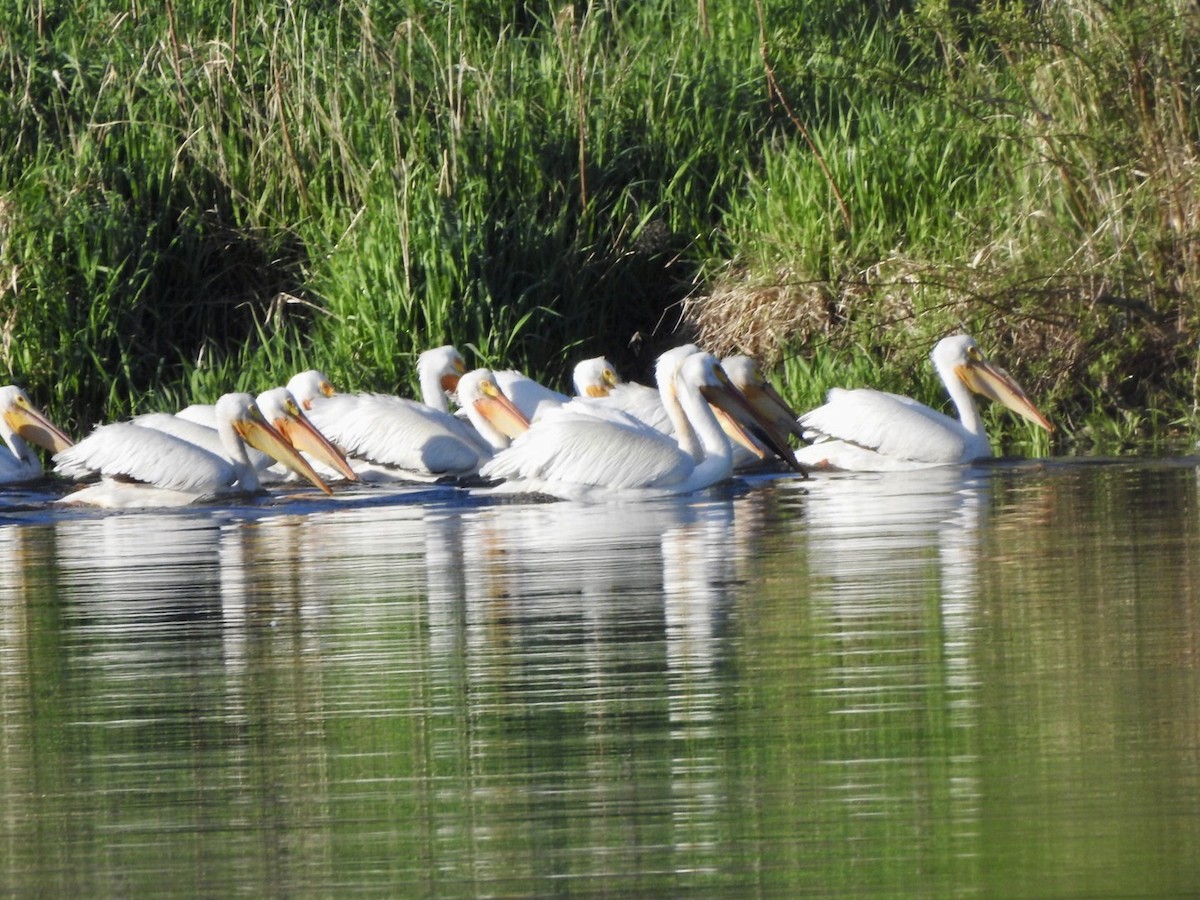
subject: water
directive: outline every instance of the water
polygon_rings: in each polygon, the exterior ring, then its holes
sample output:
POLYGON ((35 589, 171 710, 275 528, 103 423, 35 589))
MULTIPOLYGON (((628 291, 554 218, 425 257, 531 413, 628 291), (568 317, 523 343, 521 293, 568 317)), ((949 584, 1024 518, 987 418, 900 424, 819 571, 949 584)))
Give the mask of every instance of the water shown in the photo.
POLYGON ((1200 500, 1195 459, 1119 463, 1035 462, 898 475, 767 478, 687 500, 615 507, 493 502, 438 488, 346 491, 329 500, 301 492, 261 504, 117 515, 45 508, 37 491, 0 494, 0 893, 9 896, 530 896, 1170 896, 1200 891, 1200 500))

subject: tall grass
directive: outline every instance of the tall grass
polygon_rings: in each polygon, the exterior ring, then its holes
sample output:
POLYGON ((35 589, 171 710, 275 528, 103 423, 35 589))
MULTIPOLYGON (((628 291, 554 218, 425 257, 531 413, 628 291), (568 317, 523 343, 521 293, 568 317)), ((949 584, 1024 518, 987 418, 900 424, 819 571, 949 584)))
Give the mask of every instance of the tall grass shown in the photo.
MULTIPOLYGON (((849 117, 827 116, 817 143, 829 171, 795 143, 782 150, 758 174, 727 224, 738 253, 712 273, 711 288, 690 300, 706 341, 776 356, 825 353, 879 361, 888 372, 905 371, 942 333, 965 326, 1023 377, 1063 427, 1060 442, 1122 447, 1170 436, 1193 422, 1198 363, 1196 339, 1199 255, 1196 85, 1200 82, 1200 15, 1191 4, 1104 4, 1081 1, 1037 5, 921 3, 857 43, 866 49, 851 77, 884 85, 875 95, 851 87, 837 95, 855 98, 849 117), (837 182, 847 215, 831 204, 825 180, 837 182)), ((817 59, 831 79, 844 69, 845 53, 817 59)), ((916 390, 927 397, 938 392, 927 375, 916 390)))
POLYGON ((319 366, 345 387, 411 390, 415 355, 430 345, 453 341, 481 363, 523 367, 558 384, 577 357, 605 352, 629 375, 645 377, 655 351, 694 333, 716 350, 746 349, 785 364, 786 389, 803 406, 852 376, 937 399, 924 354, 945 330, 969 327, 1072 429, 1128 431, 1128 422, 1189 422, 1198 364, 1192 333, 1196 315, 1196 14, 1183 2, 1129 8, 1078 1, 1039 5, 760 0, 757 4, 429 1, 390 6, 361 1, 267 6, 195 0, 60 13, 35 0, 16 0, 0 12, 0 350, 8 373, 71 425, 282 381, 296 369, 319 366))
POLYGON ((348 386, 392 388, 411 384, 411 361, 422 348, 446 341, 476 348, 481 362, 523 365, 554 376, 579 353, 607 351, 636 362, 626 343, 641 334, 649 354, 664 314, 690 286, 691 267, 683 255, 693 235, 711 230, 712 200, 735 187, 736 171, 701 149, 742 143, 752 114, 753 18, 726 15, 711 19, 701 48, 694 6, 599 4, 585 8, 515 5, 488 17, 472 3, 415 4, 404 17, 386 18, 353 1, 311 13, 296 5, 254 11, 198 1, 118 14, 88 12, 54 23, 39 19, 41 4, 27 3, 3 14, 9 95, 0 114, 8 144, 0 172, 8 211, 4 264, 13 286, 3 301, 10 326, 5 361, 16 378, 50 391, 82 418, 107 416, 186 393, 202 394, 283 379, 292 368, 319 364, 348 386), (747 26, 751 43, 721 38, 747 26))

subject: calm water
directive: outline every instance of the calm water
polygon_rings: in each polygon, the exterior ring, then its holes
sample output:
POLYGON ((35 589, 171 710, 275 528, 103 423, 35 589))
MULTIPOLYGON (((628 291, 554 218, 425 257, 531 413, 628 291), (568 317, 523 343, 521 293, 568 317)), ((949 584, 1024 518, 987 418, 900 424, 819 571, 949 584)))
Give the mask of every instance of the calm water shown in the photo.
POLYGON ((326 501, 301 493, 253 506, 112 515, 44 509, 36 492, 0 494, 0 894, 7 896, 599 895, 604 896, 1170 896, 1200 892, 1200 460, 1134 463, 1024 463, 899 475, 753 480, 747 487, 676 502, 614 507, 495 503, 440 489, 356 490, 326 501))

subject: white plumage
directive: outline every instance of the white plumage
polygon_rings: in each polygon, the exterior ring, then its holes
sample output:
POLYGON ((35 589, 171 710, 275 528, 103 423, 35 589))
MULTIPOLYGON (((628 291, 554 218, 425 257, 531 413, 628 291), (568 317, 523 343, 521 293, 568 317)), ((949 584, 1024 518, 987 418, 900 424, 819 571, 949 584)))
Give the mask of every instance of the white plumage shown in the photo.
MULTIPOLYGON (((732 443, 735 469, 751 468, 777 456, 796 471, 803 472, 803 468, 795 459, 787 442, 788 428, 796 428, 794 415, 766 380, 756 362, 749 357, 729 357, 730 367, 720 363, 730 381, 757 413, 755 421, 735 423, 720 407, 713 408, 719 423, 732 443), (787 424, 780 424, 781 417, 789 420, 787 424)), ((677 402, 664 401, 662 391, 635 383, 621 382, 612 387, 607 394, 593 399, 577 398, 571 405, 576 408, 620 410, 663 433, 676 439, 687 452, 695 454, 700 448, 693 428, 681 413, 677 402)), ((678 368, 682 361, 700 350, 695 344, 685 344, 666 351, 658 361, 678 368)))
POLYGON ((54 456, 58 473, 78 479, 100 476, 102 480, 65 497, 62 502, 118 507, 177 506, 223 496, 260 493, 263 486, 247 455, 246 441, 301 473, 328 494, 329 488, 310 466, 265 419, 249 394, 225 394, 216 405, 216 418, 222 453, 216 453, 174 435, 130 422, 115 423, 98 427, 86 438, 54 456))
POLYGON ((469 421, 463 421, 447 412, 410 399, 380 394, 338 394, 314 401, 309 416, 315 426, 348 456, 361 476, 370 478, 391 477, 420 480, 475 474, 496 448, 507 446, 511 435, 524 429, 529 423, 503 395, 485 368, 455 378, 459 399, 469 421))
POLYGON ((513 404, 531 422, 537 419, 542 413, 561 406, 570 400, 569 396, 545 386, 516 369, 494 370, 493 375, 497 385, 513 404))
MULTIPOLYGON (((256 404, 268 422, 297 450, 309 454, 325 475, 354 481, 357 477, 340 451, 312 425, 287 387, 276 387, 260 393, 256 399, 256 404)), ((138 415, 131 420, 134 425, 168 433, 220 456, 224 454, 224 445, 216 426, 215 406, 194 405, 176 414, 158 412, 138 415)), ((248 446, 247 456, 261 481, 267 483, 289 481, 303 476, 276 460, 269 454, 248 446)))
POLYGON ((577 397, 598 397, 607 395, 612 389, 621 383, 614 366, 603 355, 583 360, 574 367, 572 381, 577 397))
POLYGON ((972 391, 999 402, 1049 432, 1054 429, 1012 377, 985 358, 972 338, 964 334, 941 339, 930 357, 961 418, 954 419, 905 396, 868 389, 834 389, 829 392, 826 404, 799 417, 805 438, 815 442, 795 454, 801 462, 814 467, 866 471, 883 471, 962 463, 992 456, 992 450, 978 409, 971 395, 972 391))
POLYGON ((320 398, 333 396, 336 392, 334 387, 327 376, 319 370, 306 370, 295 375, 290 379, 286 386, 296 401, 304 411, 311 410, 313 403, 320 398))
POLYGON ((497 492, 541 493, 566 499, 594 501, 685 493, 705 488, 729 478, 732 473, 732 450, 707 401, 719 403, 736 416, 754 416, 716 361, 710 354, 693 352, 680 364, 669 354, 660 357, 656 373, 664 406, 695 433, 699 450, 690 453, 681 443, 624 412, 600 405, 571 403, 544 417, 481 469, 481 476, 504 480, 497 492))
MULTIPOLYGON (((699 449, 694 432, 681 413, 676 412, 674 422, 668 408, 679 404, 664 400, 664 389, 661 383, 654 387, 632 382, 621 382, 611 387, 606 394, 576 398, 571 405, 574 409, 620 411, 664 434, 680 439, 688 452, 694 453, 699 449), (676 433, 676 426, 684 423, 682 433, 676 433)), ((656 379, 669 370, 666 395, 675 395, 674 376, 683 361, 701 350, 696 344, 683 344, 663 352, 656 362, 656 379)))
MULTIPOLYGON (((314 426, 288 388, 276 387, 260 393, 256 398, 256 402, 263 415, 296 450, 307 455, 326 472, 334 472, 333 477, 340 477, 352 481, 359 480, 343 454, 314 426)), ((299 474, 278 463, 267 469, 266 480, 291 480, 299 474)))
MULTIPOLYGON (((765 376, 758 361, 748 356, 739 354, 722 359, 722 365, 733 383, 759 415, 765 427, 769 427, 770 441, 756 438, 751 447, 735 444, 734 467, 738 471, 760 467, 765 462, 774 461, 776 454, 795 467, 799 467, 788 445, 788 435, 800 437, 802 432, 794 412, 765 376)), ((728 424, 722 419, 723 427, 728 424)))

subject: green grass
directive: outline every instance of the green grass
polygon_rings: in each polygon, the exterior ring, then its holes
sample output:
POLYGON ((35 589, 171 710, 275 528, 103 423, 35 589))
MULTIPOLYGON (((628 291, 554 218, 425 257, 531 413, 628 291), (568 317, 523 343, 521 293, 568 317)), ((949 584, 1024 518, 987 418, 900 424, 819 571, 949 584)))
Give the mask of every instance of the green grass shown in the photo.
MULTIPOLYGON (((321 367, 344 387, 412 391, 417 353, 452 341, 476 363, 520 367, 561 386, 576 359, 605 352, 630 377, 647 377, 654 353, 695 333, 715 351, 748 350, 782 365, 777 377, 797 407, 814 404, 831 384, 867 383, 942 403, 924 357, 940 335, 963 326, 1019 378, 1062 429, 1057 449, 1140 445, 1193 429, 1200 220, 1195 93, 1200 25, 1184 3, 1109 8, 1080 0, 1052 5, 848 2, 681 3, 418 2, 381 8, 364 0, 262 8, 204 0, 63 11, 19 0, 0 13, 0 351, 9 376, 76 431, 102 419, 280 383, 300 368, 321 367)), ((1006 440, 1025 433, 997 416, 1006 440)))

